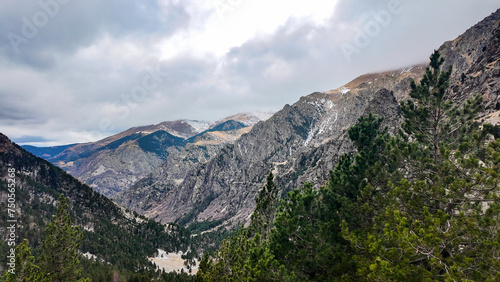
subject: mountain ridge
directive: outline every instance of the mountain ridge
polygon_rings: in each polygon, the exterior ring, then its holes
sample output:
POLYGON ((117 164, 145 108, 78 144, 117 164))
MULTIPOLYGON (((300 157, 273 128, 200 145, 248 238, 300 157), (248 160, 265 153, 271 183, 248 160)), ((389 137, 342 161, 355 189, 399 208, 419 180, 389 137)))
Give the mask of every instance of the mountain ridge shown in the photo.
MULTIPOLYGON (((0 198, 5 200, 10 192, 7 186, 7 179, 15 179, 15 195, 16 243, 19 244, 23 238, 28 238, 34 254, 38 254, 45 229, 55 211, 58 197, 62 194, 68 199, 69 209, 74 224, 81 227, 83 237, 79 251, 83 254, 124 270, 134 271, 133 265, 139 266, 149 273, 155 271, 146 257, 153 257, 158 249, 173 252, 181 251, 186 252, 189 247, 189 233, 181 227, 169 224, 163 225, 138 215, 117 205, 110 200, 47 161, 30 153, 11 141, 7 136, 0 134, 0 198), (14 177, 8 175, 8 168, 15 171, 14 177)), ((7 224, 0 224, 0 236, 7 238, 7 224)), ((0 249, 6 253, 7 243, 4 239, 0 243, 0 249)), ((7 201, 1 201, 0 206, 3 210, 7 210, 7 201)), ((6 256, 0 259, 2 269, 6 264, 6 256)), ((3 223, 7 223, 5 214, 0 219, 3 223)), ((88 260, 84 263, 93 263, 88 260)))
MULTIPOLYGON (((215 146, 233 141, 248 130, 243 127, 250 127, 261 120, 269 117, 270 113, 256 112, 236 114, 214 122, 209 122, 193 120, 180 120, 163 122, 158 124, 133 127, 117 134, 92 143, 77 144, 69 147, 55 155, 48 154, 47 160, 66 170, 70 174, 80 179, 95 189, 109 197, 114 197, 115 194, 127 189, 140 179, 146 176, 163 163, 171 152, 176 152, 192 142, 205 142, 207 146, 215 146)), ((42 157, 45 155, 43 148, 25 147, 42 157)), ((204 153, 210 155, 213 150, 209 150, 204 153)), ((49 146, 48 150, 52 150, 49 146)))
MULTIPOLYGON (((128 191, 129 196, 119 200, 122 204, 160 222, 175 221, 187 224, 197 221, 208 221, 223 220, 222 225, 231 226, 239 222, 247 222, 254 207, 254 200, 268 172, 273 171, 282 193, 308 182, 325 184, 329 171, 333 168, 339 156, 353 151, 353 147, 346 135, 346 130, 355 123, 359 116, 374 113, 385 117, 384 124, 394 131, 401 121, 398 102, 408 98, 411 80, 418 81, 424 73, 426 65, 416 65, 397 70, 359 76, 338 89, 315 93, 302 97, 294 105, 287 105, 269 119, 256 125, 232 144, 226 144, 209 162, 197 164, 181 179, 174 183, 169 182, 165 191, 164 175, 160 174, 142 180, 128 191), (158 192, 154 198, 140 201, 152 191, 158 192)), ((442 54, 446 65, 453 65, 453 71, 450 82, 449 93, 458 102, 462 102, 467 98, 482 92, 484 103, 483 120, 499 111, 499 76, 500 9, 454 40, 446 42, 438 49, 442 54)))

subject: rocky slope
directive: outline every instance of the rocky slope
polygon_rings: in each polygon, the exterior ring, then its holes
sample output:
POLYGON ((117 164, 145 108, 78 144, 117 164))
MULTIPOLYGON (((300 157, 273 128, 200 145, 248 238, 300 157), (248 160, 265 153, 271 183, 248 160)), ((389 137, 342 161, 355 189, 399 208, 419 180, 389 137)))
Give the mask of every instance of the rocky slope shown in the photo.
POLYGON ((252 129, 253 125, 259 121, 268 119, 271 115, 270 113, 266 114, 261 113, 259 114, 240 114, 225 118, 215 123, 213 127, 201 133, 186 140, 186 145, 182 147, 171 148, 165 162, 154 170, 151 174, 137 182, 129 189, 123 191, 115 195, 114 199, 122 205, 128 208, 132 208, 138 211, 145 211, 163 199, 164 195, 168 193, 182 182, 190 170, 197 165, 206 163, 219 152, 219 150, 227 144, 233 143, 241 136, 247 133, 252 129))
POLYGON ((267 173, 272 170, 278 177, 277 181, 284 190, 298 186, 306 180, 322 183, 335 164, 338 156, 353 149, 346 137, 346 130, 355 123, 360 115, 371 113, 385 116, 387 125, 394 127, 399 123, 399 110, 395 95, 404 96, 408 90, 411 77, 415 79, 422 75, 425 67, 417 66, 411 71, 400 71, 366 75, 359 78, 343 88, 326 92, 317 92, 302 98, 295 104, 286 106, 267 121, 259 123, 234 143, 222 147, 215 157, 190 169, 184 178, 177 179, 177 183, 165 181, 168 177, 167 173, 160 173, 157 179, 148 178, 140 181, 130 189, 125 197, 121 199, 121 203, 130 208, 162 222, 176 221, 187 223, 193 220, 201 221, 226 219, 232 222, 245 221, 253 210, 255 198, 267 173), (393 85, 390 90, 383 87, 393 85))
MULTIPOLYGON (((161 222, 176 221, 185 224, 193 221, 218 220, 232 223, 246 221, 254 208, 254 201, 258 191, 262 186, 266 175, 271 169, 277 176, 276 180, 283 191, 298 187, 306 181, 323 184, 341 154, 352 151, 352 147, 346 135, 346 130, 355 123, 359 116, 371 113, 384 116, 386 124, 393 129, 400 123, 398 101, 408 98, 410 79, 418 80, 424 74, 425 66, 419 65, 395 71, 365 75, 357 78, 339 89, 314 93, 302 98, 295 104, 286 106, 267 121, 259 123, 233 143, 223 146, 213 158, 195 165, 190 169, 172 178, 169 168, 177 166, 173 160, 165 170, 138 182, 120 201, 127 206, 161 222)), ((500 70, 499 61, 500 10, 454 40, 443 44, 440 49, 448 65, 454 66, 449 93, 458 103, 477 94, 483 95, 485 108, 482 120, 494 120, 500 107, 498 83, 500 70)))
POLYGON ((467 96, 480 94, 483 97, 485 109, 484 114, 484 120, 491 118, 498 117, 500 109, 500 97, 499 99, 500 87, 499 83, 500 71, 500 10, 499 10, 471 28, 457 39, 445 43, 438 49, 445 59, 445 65, 452 66, 453 70, 452 77, 451 94, 454 99, 458 101, 463 101, 467 96))
POLYGON ((25 149, 55 164, 89 185, 97 191, 109 197, 114 197, 116 193, 124 191, 140 179, 145 177, 166 161, 167 157, 172 153, 174 159, 184 155, 184 147, 191 148, 193 143, 198 150, 188 150, 190 163, 203 162, 215 153, 222 144, 233 142, 242 134, 247 132, 249 127, 262 119, 268 118, 271 114, 261 113, 246 113, 228 117, 214 123, 201 121, 182 120, 165 122, 158 124, 131 128, 125 131, 96 142, 69 146, 39 148, 25 145, 25 149))

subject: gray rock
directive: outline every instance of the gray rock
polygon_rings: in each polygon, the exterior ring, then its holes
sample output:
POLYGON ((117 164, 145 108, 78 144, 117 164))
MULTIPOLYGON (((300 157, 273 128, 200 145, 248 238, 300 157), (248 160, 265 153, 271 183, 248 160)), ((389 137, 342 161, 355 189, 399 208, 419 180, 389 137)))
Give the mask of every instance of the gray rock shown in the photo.
MULTIPOLYGON (((393 131, 401 121, 398 102, 408 98, 410 81, 419 79, 425 71, 425 65, 417 65, 406 69, 360 76, 339 89, 323 92, 316 92, 302 98, 294 105, 287 105, 268 120, 257 124, 247 133, 234 142, 213 148, 204 158, 200 157, 210 149, 200 147, 170 155, 161 170, 138 182, 120 200, 124 205, 161 222, 176 221, 185 224, 194 221, 214 220, 221 219, 228 225, 248 221, 255 205, 255 198, 269 171, 274 171, 279 187, 284 191, 299 187, 308 181, 318 186, 326 182, 329 170, 333 169, 340 155, 354 150, 346 134, 348 128, 355 124, 359 116, 371 113, 384 116, 386 125, 393 131), (199 161, 188 162, 184 154, 196 155, 199 161)), ((499 28, 500 10, 470 29, 454 41, 447 42, 439 49, 447 64, 454 67, 448 94, 459 103, 477 94, 483 95, 485 108, 484 115, 498 111, 498 79, 500 72, 499 59, 500 33, 499 28)))

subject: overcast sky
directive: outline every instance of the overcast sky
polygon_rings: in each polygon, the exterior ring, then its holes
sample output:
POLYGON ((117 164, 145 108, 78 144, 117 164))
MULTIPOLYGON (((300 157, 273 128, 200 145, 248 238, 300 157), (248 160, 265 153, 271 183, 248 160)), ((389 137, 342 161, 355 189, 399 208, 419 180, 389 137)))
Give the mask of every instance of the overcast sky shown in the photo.
POLYGON ((134 126, 152 124, 168 120, 187 119, 214 121, 239 112, 258 111, 275 111, 309 93, 335 89, 364 73, 393 69, 427 61, 429 55, 445 41, 453 39, 500 7, 500 0, 396 0, 388 1, 344 0, 315 1, 239 0, 143 0, 139 1, 119 0, 0 0, 0 131, 18 143, 42 146, 94 141, 134 126))

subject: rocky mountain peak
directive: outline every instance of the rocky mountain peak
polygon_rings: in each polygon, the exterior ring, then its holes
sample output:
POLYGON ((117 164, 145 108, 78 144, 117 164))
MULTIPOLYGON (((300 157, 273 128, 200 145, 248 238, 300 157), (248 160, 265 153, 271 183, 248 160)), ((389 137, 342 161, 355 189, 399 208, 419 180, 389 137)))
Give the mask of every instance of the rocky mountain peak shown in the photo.
MULTIPOLYGON (((307 181, 314 183, 325 183, 328 174, 342 154, 354 151, 346 133, 348 128, 355 124, 359 116, 371 113, 384 117, 384 123, 394 130, 400 123, 399 101, 408 99, 411 80, 418 81, 426 70, 426 65, 416 65, 396 70, 363 75, 337 89, 321 92, 315 92, 302 98, 292 105, 287 105, 267 120, 259 123, 233 143, 225 145, 212 157, 205 162, 196 164, 174 181, 162 181, 157 178, 150 178, 131 189, 129 194, 122 199, 122 203, 129 203, 132 209, 162 222, 176 221, 185 225, 195 221, 223 221, 222 225, 246 221, 253 210, 255 197, 269 171, 273 171, 276 176, 276 181, 283 191, 299 187, 307 181), (154 197, 147 197, 152 191, 156 193, 154 197)), ((466 32, 460 37, 444 44, 439 49, 445 59, 446 64, 454 66, 448 94, 459 102, 480 93, 485 102, 485 119, 495 114, 498 109, 498 79, 500 71, 499 60, 499 20, 500 10, 466 32)))
POLYGON ((240 113, 226 117, 215 122, 215 126, 216 125, 232 120, 240 122, 246 125, 247 126, 252 126, 261 121, 264 121, 270 118, 274 113, 272 112, 266 112, 254 111, 256 112, 252 112, 240 113))

